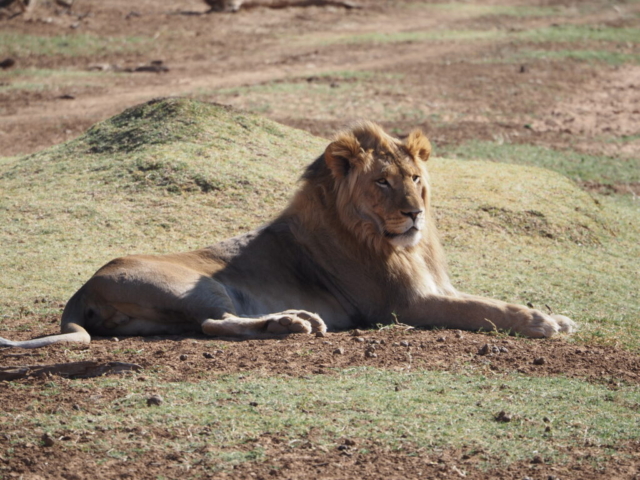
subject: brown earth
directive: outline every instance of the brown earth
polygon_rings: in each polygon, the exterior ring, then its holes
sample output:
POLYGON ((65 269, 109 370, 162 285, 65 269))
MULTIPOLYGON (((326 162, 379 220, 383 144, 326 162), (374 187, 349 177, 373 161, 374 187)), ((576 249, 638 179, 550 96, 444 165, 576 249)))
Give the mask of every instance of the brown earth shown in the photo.
MULTIPOLYGON (((156 382, 180 382, 188 379, 213 382, 222 374, 240 372, 255 376, 278 375, 301 377, 335 374, 341 368, 360 366, 407 371, 414 369, 503 376, 515 373, 547 377, 557 375, 588 380, 616 390, 620 385, 640 385, 640 356, 613 347, 576 345, 561 339, 543 341, 511 338, 507 336, 445 330, 435 331, 409 330, 396 326, 390 329, 329 333, 322 337, 301 335, 265 340, 236 341, 215 339, 202 336, 106 339, 96 338, 89 347, 58 345, 35 351, 6 351, 0 354, 3 366, 46 365, 82 360, 127 362, 141 366, 141 371, 128 374, 145 383, 151 369, 156 382), (481 354, 485 345, 498 347, 499 353, 481 354), (375 348, 375 358, 365 354, 371 347, 375 348)), ((99 465, 95 455, 77 448, 65 448, 64 443, 75 444, 97 441, 96 435, 110 435, 115 445, 120 434, 130 437, 139 433, 133 426, 131 431, 96 432, 86 438, 72 430, 56 432, 57 443, 52 447, 27 443, 12 444, 13 454, 5 463, 10 478, 22 475, 26 478, 155 478, 159 475, 184 476, 181 460, 201 460, 201 467, 189 473, 207 478, 273 478, 302 479, 307 477, 340 479, 467 478, 482 479, 545 478, 578 479, 636 479, 640 468, 640 442, 611 447, 615 452, 604 466, 588 459, 602 455, 602 448, 585 445, 577 449, 557 448, 574 460, 560 465, 534 459, 486 471, 479 465, 487 461, 500 466, 500 461, 482 453, 432 449, 416 446, 397 451, 367 439, 345 439, 328 450, 309 438, 307 443, 293 447, 283 438, 267 433, 244 447, 250 450, 258 446, 264 449, 268 462, 249 462, 211 476, 212 463, 203 456, 207 450, 185 453, 177 457, 158 452, 148 452, 137 457, 135 462, 114 459, 99 465)), ((96 388, 91 379, 65 381, 82 383, 87 388, 73 388, 50 396, 42 408, 50 414, 72 415, 74 409, 100 415, 95 396, 107 405, 128 393, 118 387, 96 388)), ((14 380, 22 388, 4 388, 0 381, 0 401, 6 412, 19 412, 53 377, 45 376, 14 380)), ((0 436, 0 444, 9 447, 13 436, 20 438, 22 430, 18 424, 0 436)), ((178 433, 160 428, 148 434, 155 438, 166 439, 178 433)), ((29 332, 13 333, 15 339, 31 338, 29 332)), ((52 319, 44 334, 57 332, 52 319)), ((215 446, 216 451, 224 450, 225 446, 215 446)), ((148 395, 155 393, 150 385, 148 395)))
MULTIPOLYGON (((367 71, 402 74, 401 78, 374 85, 366 82, 360 95, 377 101, 350 101, 346 96, 336 112, 286 95, 264 113, 272 119, 325 136, 357 117, 371 118, 400 134, 420 125, 439 146, 455 145, 470 139, 505 140, 630 158, 639 156, 640 110, 640 67, 618 67, 565 60, 551 61, 483 62, 485 58, 508 58, 515 49, 508 38, 491 42, 416 42, 336 44, 326 41, 336 36, 379 32, 394 33, 420 30, 473 29, 507 32, 562 23, 640 26, 639 3, 584 2, 586 13, 571 15, 576 3, 568 0, 525 2, 529 5, 554 5, 567 9, 565 17, 460 16, 455 9, 420 10, 397 7, 410 2, 361 0, 362 9, 346 10, 335 7, 253 9, 233 14, 194 15, 207 9, 199 0, 179 0, 166 5, 150 0, 105 2, 78 1, 70 12, 42 0, 43 7, 27 16, 0 19, 1 31, 38 35, 58 35, 76 33, 151 37, 155 40, 142 50, 92 56, 16 55, 14 68, 65 69, 83 72, 91 67, 112 70, 89 81, 58 82, 55 78, 42 80, 45 88, 0 88, 0 157, 30 153, 78 136, 88 127, 135 104, 160 96, 187 95, 230 103, 239 108, 255 109, 243 94, 220 93, 219 89, 263 85, 286 80, 335 86, 356 81, 330 75, 337 71, 367 71), (159 59, 169 70, 158 73, 130 71, 159 59), (608 140, 624 135, 632 139, 623 143, 608 140), (388 111, 417 111, 405 116, 388 111)), ((212 379, 224 372, 252 371, 272 375, 332 375, 333 369, 361 365, 394 369, 416 368, 501 374, 517 371, 529 375, 562 375, 610 385, 640 384, 640 356, 612 347, 579 346, 563 340, 535 341, 463 332, 460 337, 451 331, 406 331, 396 330, 332 333, 323 338, 295 336, 283 339, 229 343, 223 351, 211 350, 203 337, 187 338, 119 339, 118 351, 134 352, 113 354, 113 341, 99 338, 82 354, 83 359, 132 362, 146 369, 159 366, 161 380, 212 379), (477 355, 484 343, 505 347, 506 353, 477 355), (374 340, 376 358, 365 357, 364 350, 374 340), (312 355, 296 355, 300 350, 311 351, 312 355), (333 354, 337 348, 344 348, 344 355, 333 354)), ((295 450, 275 437, 259 439, 276 469, 249 462, 224 475, 231 478, 520 478, 639 478, 640 447, 637 443, 621 447, 603 472, 577 460, 589 457, 591 446, 575 453, 575 465, 516 464, 487 473, 476 466, 477 460, 460 452, 391 451, 360 438, 353 441, 372 452, 366 455, 349 448, 322 451, 310 444, 295 450)), ((182 476, 175 459, 149 457, 135 465, 115 460, 98 466, 95 458, 77 448, 69 459, 61 454, 59 444, 49 448, 24 443, 6 460, 0 451, 0 463, 7 478, 149 478, 182 476)), ((33 352, 0 352, 1 366, 50 364, 73 361, 79 353, 77 347, 56 346, 33 352)), ((0 381, 0 404, 5 408, 16 408, 47 379, 30 378, 17 381, 25 388, 8 390, 0 381)), ((46 327, 35 332, 21 331, 22 319, 7 321, 8 331, 2 334, 17 340, 57 331, 56 319, 41 319, 46 327)), ((91 389, 78 396, 57 395, 46 408, 91 408, 91 389)), ((19 82, 20 76, 2 81, 6 87, 19 82)), ((0 446, 8 448, 9 438, 0 434, 0 446)), ((629 53, 632 47, 620 44, 619 51, 629 53)), ((102 392, 115 398, 123 392, 102 392)), ((490 0, 473 3, 492 5, 490 0)))

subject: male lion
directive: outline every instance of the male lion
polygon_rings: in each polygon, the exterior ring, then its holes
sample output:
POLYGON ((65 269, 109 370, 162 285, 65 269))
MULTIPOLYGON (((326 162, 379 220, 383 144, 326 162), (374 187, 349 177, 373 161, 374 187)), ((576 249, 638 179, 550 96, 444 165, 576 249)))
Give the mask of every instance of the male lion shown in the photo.
POLYGON ((446 271, 444 256, 430 211, 430 187, 425 166, 432 148, 427 138, 416 129, 403 141, 390 137, 377 125, 366 122, 339 134, 320 157, 308 166, 302 177, 302 185, 287 208, 274 221, 250 233, 193 252, 164 255, 138 255, 115 259, 96 272, 70 299, 61 317, 61 334, 17 343, 0 338, 0 346, 34 348, 64 341, 90 343, 90 334, 103 336, 176 334, 200 330, 208 335, 257 338, 279 334, 321 332, 390 322, 395 317, 405 324, 418 327, 445 327, 475 330, 496 328, 531 337, 546 337, 573 330, 576 324, 566 316, 548 314, 519 305, 460 293, 453 288, 446 271))

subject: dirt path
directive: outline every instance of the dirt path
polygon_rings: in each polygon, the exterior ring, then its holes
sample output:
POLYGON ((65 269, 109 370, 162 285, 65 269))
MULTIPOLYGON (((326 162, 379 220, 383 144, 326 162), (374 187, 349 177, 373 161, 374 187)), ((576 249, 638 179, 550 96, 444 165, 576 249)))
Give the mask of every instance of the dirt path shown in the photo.
MULTIPOLYGON (((70 14, 46 4, 28 20, 22 17, 1 21, 6 32, 52 36, 79 35, 153 38, 136 50, 114 51, 99 49, 93 54, 43 55, 27 49, 16 55, 14 69, 29 68, 84 72, 93 64, 131 68, 160 59, 169 70, 165 73, 122 73, 44 80, 42 88, 20 87, 20 82, 32 81, 20 74, 2 81, 0 116, 0 151, 4 156, 28 153, 77 136, 89 126, 132 105, 160 96, 188 95, 228 102, 251 110, 251 98, 228 98, 214 93, 220 89, 258 85, 343 71, 391 73, 396 75, 391 85, 371 86, 369 101, 347 115, 295 111, 288 100, 272 106, 266 115, 324 136, 356 117, 376 118, 390 128, 402 131, 420 124, 441 144, 456 144, 473 138, 490 139, 498 137, 562 147, 569 146, 597 153, 638 155, 638 141, 598 146, 591 128, 566 127, 577 115, 599 125, 598 132, 613 133, 611 116, 621 104, 626 109, 624 135, 631 136, 640 131, 640 118, 628 102, 620 101, 617 91, 637 89, 637 79, 624 84, 624 78, 638 75, 600 68, 573 62, 535 62, 522 68, 519 63, 485 63, 489 57, 508 57, 512 52, 513 36, 526 29, 594 22, 618 22, 622 15, 614 9, 600 7, 593 13, 573 16, 570 3, 555 2, 560 16, 482 14, 482 10, 471 10, 473 16, 452 8, 432 8, 407 2, 361 2, 364 8, 352 11, 333 7, 292 8, 281 10, 253 9, 233 14, 190 16, 175 13, 206 10, 198 0, 174 2, 170 11, 159 9, 155 1, 139 0, 133 10, 129 2, 117 0, 103 4, 81 3, 70 14), (440 121, 426 121, 416 117, 383 119, 376 105, 398 103, 406 110, 415 108, 440 121), (441 40, 436 33, 449 31, 482 33, 477 41, 448 40, 445 32, 441 40), (586 106, 577 91, 595 92, 603 84, 609 87, 586 106), (537 118, 531 131, 523 129, 530 117, 537 118), (558 104, 558 99, 574 92, 574 98, 558 104), (418 39, 433 32, 427 44, 418 39)), ((491 2, 478 2, 477 9, 491 9, 491 2)), ((626 19, 634 7, 625 5, 626 19)))

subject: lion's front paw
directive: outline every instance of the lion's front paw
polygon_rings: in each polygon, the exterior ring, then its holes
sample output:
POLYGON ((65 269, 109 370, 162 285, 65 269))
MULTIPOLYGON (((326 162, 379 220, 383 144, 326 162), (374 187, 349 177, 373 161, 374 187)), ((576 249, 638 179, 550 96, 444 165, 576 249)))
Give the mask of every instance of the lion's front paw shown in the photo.
POLYGON ((301 310, 288 310, 281 313, 270 315, 266 317, 267 322, 266 326, 267 332, 277 334, 300 333, 304 333, 308 334, 316 332, 326 332, 326 326, 323 320, 317 315, 301 310))
POLYGON ((526 336, 534 338, 545 338, 550 337, 558 333, 573 333, 577 328, 576 323, 568 317, 560 315, 547 315, 537 310, 529 309, 525 314, 525 320, 515 330, 526 336))

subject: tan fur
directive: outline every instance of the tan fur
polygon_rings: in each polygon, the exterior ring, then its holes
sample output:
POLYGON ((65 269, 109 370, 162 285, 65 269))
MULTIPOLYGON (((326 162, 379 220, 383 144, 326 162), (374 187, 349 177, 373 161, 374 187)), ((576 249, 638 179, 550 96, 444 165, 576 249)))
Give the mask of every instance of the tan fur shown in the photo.
POLYGON ((255 231, 194 252, 155 256, 133 256, 117 259, 102 267, 69 301, 62 315, 61 335, 20 342, 0 339, 0 346, 33 348, 64 341, 89 343, 91 334, 103 336, 177 334, 197 330, 209 335, 259 338, 280 334, 321 332, 398 321, 418 327, 436 326, 476 330, 496 328, 533 337, 545 337, 574 330, 575 324, 565 316, 551 316, 526 307, 459 293, 450 284, 444 256, 431 213, 430 187, 426 165, 432 147, 421 131, 414 131, 403 141, 390 136, 374 123, 364 122, 338 134, 325 151, 304 173, 302 186, 283 213, 271 223, 255 231))

